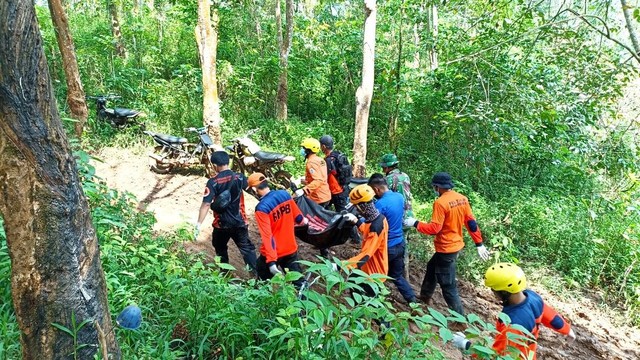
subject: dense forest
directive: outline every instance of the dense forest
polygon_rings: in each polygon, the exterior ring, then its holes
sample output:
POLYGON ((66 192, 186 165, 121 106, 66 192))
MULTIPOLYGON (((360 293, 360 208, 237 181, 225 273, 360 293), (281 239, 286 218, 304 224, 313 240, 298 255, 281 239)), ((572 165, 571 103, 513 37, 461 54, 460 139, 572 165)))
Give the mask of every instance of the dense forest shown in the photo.
MULTIPOLYGON (((640 343, 640 162, 638 157, 640 105, 640 3, 635 0, 608 1, 520 0, 391 0, 387 1, 263 0, 218 1, 154 0, 51 0, 28 4, 25 14, 35 11, 38 26, 32 46, 43 50, 45 64, 32 84, 12 83, 8 62, 0 59, 0 148, 0 221, 0 330, 0 359, 38 358, 83 359, 138 359, 289 358, 312 359, 335 358, 450 358, 442 344, 453 338, 446 319, 473 323, 479 341, 474 350, 481 358, 497 358, 488 345, 494 320, 471 315, 461 320, 443 310, 403 308, 384 298, 344 301, 342 293, 351 284, 318 260, 304 262, 306 269, 322 277, 303 302, 290 283, 301 274, 291 273, 268 282, 224 276, 228 265, 205 261, 202 255, 186 254, 182 244, 191 237, 192 224, 185 223, 171 231, 154 231, 154 214, 142 211, 133 195, 108 187, 94 165, 103 148, 122 148, 132 157, 146 158, 154 143, 138 126, 116 128, 100 117, 96 96, 109 94, 107 106, 137 109, 146 130, 191 138, 184 128, 208 126, 212 141, 223 146, 254 128, 252 138, 266 150, 297 156, 302 139, 331 133, 339 150, 348 154, 361 177, 378 171, 381 155, 394 152, 411 180, 416 218, 429 220, 434 197, 430 182, 435 172, 449 171, 459 191, 469 198, 493 260, 520 263, 534 282, 560 297, 589 298, 621 317, 640 343), (35 305, 39 298, 19 286, 20 258, 33 255, 22 243, 54 251, 78 251, 78 258, 97 251, 95 293, 102 283, 106 290, 101 305, 83 306, 72 300, 65 309, 51 310, 35 305), (55 102, 44 113, 59 113, 64 131, 41 137, 34 156, 9 146, 20 136, 8 121, 20 97, 10 97, 11 89, 26 89, 26 97, 50 86, 55 102), (37 155, 45 159, 33 168, 45 180, 22 189, 40 189, 58 175, 83 188, 66 216, 48 209, 35 220, 13 219, 18 214, 32 214, 52 197, 37 195, 22 207, 9 202, 20 179, 31 179, 9 169, 34 163, 37 155), (46 245, 56 237, 43 223, 65 219, 73 216, 73 229, 92 228, 81 232, 88 250, 65 243, 46 245), (115 318, 125 306, 136 303, 144 310, 143 327, 134 331, 117 327, 115 318), (39 318, 57 334, 50 349, 27 348, 39 318), (58 167, 47 162, 49 143, 73 150, 74 157, 58 167), (369 319, 384 318, 393 323, 393 330, 381 338, 369 319), (87 315, 93 312, 110 326, 100 329, 87 315), (39 237, 37 230, 16 230, 27 224, 52 236, 39 237), (40 312, 21 319, 32 307, 40 312)), ((480 287, 486 266, 474 254, 459 258, 458 276, 480 287)), ((415 235, 408 245, 412 267, 422 269, 434 250, 430 237, 415 235)), ((0 34, 10 34, 22 23, 9 17, 26 7, 10 0, 0 10, 8 19, 0 34)), ((284 164, 287 172, 300 176, 304 170, 301 160, 284 164)), ((18 52, 26 45, 7 42, 0 50, 18 52)), ((85 277, 88 265, 74 259, 79 278, 85 277)), ((84 292, 82 285, 61 286, 56 291, 84 292)), ((39 133, 55 125, 45 119, 42 126, 30 119, 39 133)), ((40 271, 67 272, 68 263, 40 271)), ((202 174, 187 173, 194 182, 204 183, 202 174)), ((56 252, 40 259, 56 261, 56 252)), ((64 235, 64 229, 56 226, 54 233, 64 235)), ((45 95, 33 97, 44 105, 45 95)))

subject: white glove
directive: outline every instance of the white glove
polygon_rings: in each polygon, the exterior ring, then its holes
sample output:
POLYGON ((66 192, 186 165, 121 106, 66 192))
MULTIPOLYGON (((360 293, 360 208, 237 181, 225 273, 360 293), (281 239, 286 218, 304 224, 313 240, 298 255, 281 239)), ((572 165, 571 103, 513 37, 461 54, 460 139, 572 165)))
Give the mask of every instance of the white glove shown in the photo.
POLYGON ((304 191, 303 189, 299 189, 295 191, 295 197, 300 197, 304 195, 304 191))
POLYGON ((200 223, 196 223, 195 228, 193 234, 194 240, 197 240, 200 230, 201 225, 200 223))
POLYGON ((415 224, 417 220, 416 219, 412 217, 407 217, 403 222, 404 226, 409 227, 414 227, 415 224))
POLYGON ((453 338, 452 342, 455 347, 461 350, 467 350, 467 347, 470 342, 470 341, 466 339, 465 335, 461 332, 457 332, 453 334, 453 338))
POLYGON ((303 219, 301 223, 301 225, 308 225, 309 223, 309 219, 305 217, 303 217, 303 219))
POLYGON ((354 214, 348 213, 346 214, 344 214, 343 217, 346 221, 355 224, 357 222, 357 218, 354 214))
POLYGON ((488 260, 490 258, 490 254, 489 252, 484 245, 482 245, 477 247, 477 251, 480 258, 484 261, 488 260))
POLYGON ((275 276, 275 275, 280 274, 281 274, 281 272, 277 267, 275 263, 269 266, 269 270, 271 274, 275 276))
POLYGON ((569 337, 568 342, 570 343, 576 340, 576 336, 574 331, 572 330, 574 329, 570 329, 570 331, 567 336, 569 337))

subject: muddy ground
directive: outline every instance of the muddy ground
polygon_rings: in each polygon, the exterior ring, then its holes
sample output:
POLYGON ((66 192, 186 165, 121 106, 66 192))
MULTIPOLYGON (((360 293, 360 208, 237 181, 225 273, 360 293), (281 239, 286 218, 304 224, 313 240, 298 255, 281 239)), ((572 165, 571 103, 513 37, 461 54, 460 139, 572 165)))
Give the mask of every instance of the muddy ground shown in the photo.
MULTIPOLYGON (((158 175, 149 170, 147 155, 132 154, 126 150, 115 148, 106 148, 96 155, 104 162, 94 162, 97 174, 111 187, 134 194, 139 201, 138 209, 154 212, 157 220, 154 231, 168 231, 196 220, 206 181, 202 170, 182 171, 166 175, 158 175)), ((640 359, 640 329, 626 325, 616 314, 616 309, 608 310, 594 297, 563 300, 533 283, 532 288, 540 293, 548 304, 552 305, 571 322, 577 337, 576 342, 568 343, 564 337, 545 328, 540 331, 538 359, 640 359)), ((500 309, 489 290, 485 287, 462 280, 458 284, 466 312, 474 312, 486 321, 493 322, 500 309)), ((197 240, 185 242, 188 251, 205 252, 210 259, 215 255, 211 242, 211 226, 204 226, 197 240)), ((253 210, 257 201, 245 193, 247 215, 250 220, 250 237, 258 249, 260 239, 253 217, 253 210)), ((237 269, 237 277, 246 278, 250 276, 243 270, 244 264, 236 247, 230 242, 230 261, 237 269)), ((314 261, 318 251, 308 244, 300 242, 299 258, 314 261)), ((349 244, 333 248, 334 256, 345 259, 355 254, 358 250, 349 244)), ((417 291, 425 269, 415 267, 413 262, 409 281, 417 291)), ((397 309, 408 309, 393 285, 389 284, 392 291, 392 299, 397 309)), ((462 359, 461 353, 444 343, 442 348, 450 359, 462 359)), ((447 310, 440 293, 436 292, 433 307, 441 312, 447 310)), ((213 220, 211 216, 204 221, 208 224, 213 220)))

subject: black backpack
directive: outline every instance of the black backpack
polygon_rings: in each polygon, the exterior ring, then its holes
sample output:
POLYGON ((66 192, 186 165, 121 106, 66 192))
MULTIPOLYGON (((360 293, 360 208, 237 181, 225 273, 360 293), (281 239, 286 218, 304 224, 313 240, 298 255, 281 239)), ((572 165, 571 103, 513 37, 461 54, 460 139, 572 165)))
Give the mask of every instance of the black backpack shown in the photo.
POLYGON ((338 182, 342 187, 347 186, 350 182, 353 175, 352 168, 346 155, 340 152, 336 151, 330 155, 334 160, 334 164, 336 171, 336 178, 338 182))

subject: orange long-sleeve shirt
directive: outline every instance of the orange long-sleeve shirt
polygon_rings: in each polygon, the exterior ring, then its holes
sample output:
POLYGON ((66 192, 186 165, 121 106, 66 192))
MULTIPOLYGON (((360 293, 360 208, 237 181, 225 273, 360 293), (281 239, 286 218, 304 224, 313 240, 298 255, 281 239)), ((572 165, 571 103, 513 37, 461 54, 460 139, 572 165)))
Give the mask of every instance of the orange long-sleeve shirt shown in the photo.
POLYGON ((327 166, 325 160, 315 154, 311 154, 307 157, 306 166, 305 179, 307 184, 303 189, 305 193, 310 199, 319 204, 327 202, 331 200, 331 194, 327 178, 327 166))
POLYGON ((388 224, 386 218, 381 214, 371 222, 363 222, 358 228, 362 235, 362 248, 359 254, 347 260, 348 266, 352 268, 357 267, 369 275, 374 273, 388 275, 388 254, 387 250, 388 228, 388 224))
POLYGON ((298 247, 295 238, 294 229, 295 223, 300 224, 304 217, 296 204, 286 190, 274 190, 266 194, 260 201, 256 207, 255 214, 262 241, 260 252, 266 259, 267 264, 276 261, 282 257, 295 253, 298 247))
POLYGON ((452 253, 461 250, 464 246, 462 227, 465 226, 477 246, 482 245, 482 235, 480 229, 477 224, 468 201, 466 197, 452 190, 445 192, 434 202, 431 223, 418 222, 416 227, 419 232, 429 235, 435 235, 434 243, 436 252, 445 253, 452 253))
POLYGON ((503 312, 509 316, 512 324, 508 326, 498 319, 496 326, 498 334, 494 340, 493 349, 501 355, 507 355, 509 347, 513 347, 519 350, 521 358, 530 360, 529 356, 534 356, 530 359, 536 359, 537 342, 533 341, 528 341, 521 339, 514 341, 508 339, 508 333, 524 336, 522 332, 513 328, 512 325, 515 324, 522 326, 532 334, 536 341, 538 337, 540 324, 566 336, 570 331, 570 325, 550 306, 546 304, 538 294, 531 290, 524 290, 526 299, 523 303, 514 305, 508 305, 503 308, 503 312), (524 342, 527 344, 519 344, 524 342))

